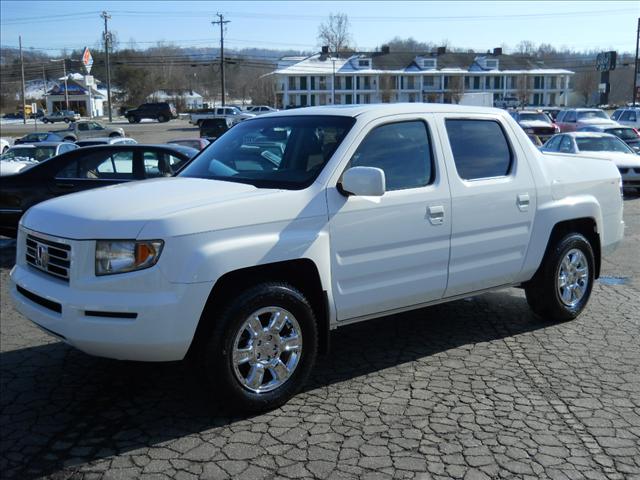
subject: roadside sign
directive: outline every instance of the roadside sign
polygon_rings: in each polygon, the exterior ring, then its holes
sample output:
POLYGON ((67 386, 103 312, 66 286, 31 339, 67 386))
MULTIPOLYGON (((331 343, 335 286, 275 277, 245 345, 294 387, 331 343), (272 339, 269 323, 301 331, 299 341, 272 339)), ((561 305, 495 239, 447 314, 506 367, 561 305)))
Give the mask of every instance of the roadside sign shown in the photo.
POLYGON ((31 106, 31 112, 32 114, 36 114, 38 110, 37 105, 37 103, 32 103, 31 106))
POLYGON ((85 47, 82 56, 82 63, 84 66, 87 73, 88 74, 90 73, 92 65, 93 65, 93 58, 88 47, 85 47))

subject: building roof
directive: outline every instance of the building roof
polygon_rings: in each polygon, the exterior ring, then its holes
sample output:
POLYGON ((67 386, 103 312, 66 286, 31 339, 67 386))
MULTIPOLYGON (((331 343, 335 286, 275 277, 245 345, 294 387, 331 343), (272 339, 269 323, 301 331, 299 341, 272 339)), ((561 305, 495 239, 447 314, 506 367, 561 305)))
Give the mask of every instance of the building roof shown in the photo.
POLYGON ((360 52, 346 56, 342 55, 318 54, 308 57, 282 57, 273 73, 288 75, 329 75, 335 72, 339 74, 350 73, 373 74, 386 73, 435 72, 439 73, 446 72, 510 73, 515 74, 527 73, 532 74, 574 74, 569 70, 554 68, 545 68, 543 64, 531 57, 516 55, 499 55, 457 52, 445 53, 438 55, 431 52, 360 52), (415 61, 420 58, 436 60, 436 68, 424 68, 415 61), (484 63, 485 59, 498 60, 498 68, 493 70, 486 67, 484 63), (359 67, 358 60, 371 59, 370 67, 359 67))

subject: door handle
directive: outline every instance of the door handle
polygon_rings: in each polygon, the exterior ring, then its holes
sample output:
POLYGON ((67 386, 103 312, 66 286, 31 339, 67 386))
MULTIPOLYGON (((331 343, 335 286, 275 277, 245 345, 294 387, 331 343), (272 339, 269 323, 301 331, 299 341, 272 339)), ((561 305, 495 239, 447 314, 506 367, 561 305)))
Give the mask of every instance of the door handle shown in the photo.
POLYGON ((530 198, 528 194, 524 193, 525 194, 519 194, 517 197, 517 205, 520 211, 527 211, 529 207, 530 202, 530 198))
POLYGON ((428 207, 427 211, 429 220, 432 225, 440 225, 444 223, 445 211, 443 205, 439 205, 433 206, 428 207))

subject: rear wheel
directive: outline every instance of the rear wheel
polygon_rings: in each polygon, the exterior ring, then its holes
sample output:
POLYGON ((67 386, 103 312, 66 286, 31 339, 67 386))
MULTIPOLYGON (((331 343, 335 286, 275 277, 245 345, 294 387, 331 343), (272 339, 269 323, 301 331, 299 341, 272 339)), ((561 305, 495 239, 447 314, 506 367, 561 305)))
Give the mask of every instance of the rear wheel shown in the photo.
POLYGON ((203 343, 202 357, 209 382, 228 400, 229 404, 245 411, 260 411, 274 408, 284 403, 303 387, 315 362, 317 351, 317 325, 311 306, 302 293, 290 285, 281 283, 265 283, 250 288, 230 302, 218 318, 205 320, 212 320, 216 323, 203 343))
POLYGON ((42 121, 42 123, 47 124, 48 122, 49 121, 45 118, 43 118, 42 121))
POLYGON ((63 120, 63 121, 68 124, 70 123, 70 119, 66 118, 63 120))
POLYGON ((118 138, 122 136, 118 133, 114 132, 109 135, 110 138, 118 138))
POLYGON ((128 120, 130 124, 136 123, 136 117, 134 116, 130 116, 126 118, 128 119, 128 120))
POLYGON ((158 122, 163 123, 167 121, 167 118, 163 115, 161 114, 160 116, 159 114, 157 118, 158 122))
POLYGON ((544 318, 554 321, 564 321, 576 318, 586 306, 590 296, 594 280, 594 257, 593 250, 588 240, 582 234, 572 233, 561 238, 549 247, 542 264, 535 276, 525 287, 527 302, 535 313, 544 318))
POLYGON ((73 137, 65 137, 63 140, 63 141, 68 142, 76 142, 76 139, 73 137))

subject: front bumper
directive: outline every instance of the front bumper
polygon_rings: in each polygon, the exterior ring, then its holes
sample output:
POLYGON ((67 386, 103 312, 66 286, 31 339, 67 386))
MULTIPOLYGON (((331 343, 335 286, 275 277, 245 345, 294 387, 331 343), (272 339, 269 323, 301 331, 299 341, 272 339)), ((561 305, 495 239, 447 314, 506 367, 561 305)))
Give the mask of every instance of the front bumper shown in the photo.
POLYGON ((623 187, 640 188, 640 168, 619 168, 623 184, 623 187))
MULTIPOLYGON (((17 310, 40 328, 88 354, 123 360, 152 361, 173 361, 183 359, 189 349, 199 320, 213 285, 209 282, 186 284, 169 283, 156 266, 142 271, 97 278, 74 276, 74 268, 69 282, 54 277, 24 263, 20 257, 23 251, 20 245, 22 235, 21 231, 18 239, 17 264, 11 271, 10 293, 17 310)), ((87 258, 88 248, 83 249, 78 245, 96 242, 69 242, 73 244, 73 262, 81 263, 83 257, 87 258)))

